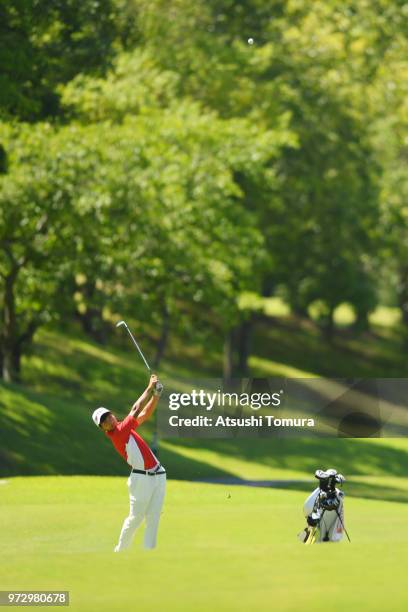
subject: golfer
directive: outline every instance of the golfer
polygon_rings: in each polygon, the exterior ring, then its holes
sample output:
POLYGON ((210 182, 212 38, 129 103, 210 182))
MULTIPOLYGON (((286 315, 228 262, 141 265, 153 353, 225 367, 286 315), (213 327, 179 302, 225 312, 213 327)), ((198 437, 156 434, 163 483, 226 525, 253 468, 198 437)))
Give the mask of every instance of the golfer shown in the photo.
POLYGON ((129 547, 132 541, 135 531, 145 518, 146 524, 144 535, 144 547, 149 550, 156 546, 159 521, 165 494, 166 480, 166 472, 146 443, 135 430, 152 415, 157 405, 163 387, 159 382, 157 376, 153 374, 146 389, 133 406, 127 417, 122 421, 118 421, 112 412, 103 407, 97 408, 93 413, 92 418, 96 425, 102 429, 111 440, 116 449, 132 468, 128 481, 128 485, 130 500, 130 512, 123 524, 118 543, 113 551, 118 552, 129 547))

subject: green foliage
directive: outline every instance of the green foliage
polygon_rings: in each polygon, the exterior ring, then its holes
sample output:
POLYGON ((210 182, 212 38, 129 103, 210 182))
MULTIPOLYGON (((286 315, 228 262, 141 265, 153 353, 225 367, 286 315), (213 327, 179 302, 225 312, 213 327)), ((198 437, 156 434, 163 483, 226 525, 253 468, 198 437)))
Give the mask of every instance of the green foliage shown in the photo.
POLYGON ((363 329, 377 302, 378 266, 382 263, 381 291, 393 291, 390 275, 398 280, 398 299, 408 318, 408 273, 405 244, 406 50, 403 3, 318 1, 233 2, 118 0, 51 2, 40 12, 38 2, 22 1, 2 5, 4 41, 0 54, 0 66, 4 66, 1 108, 10 119, 0 135, 2 270, 4 291, 13 266, 19 270, 12 284, 17 317, 24 330, 30 321, 71 315, 75 311, 100 323, 118 312, 157 324, 165 337, 167 327, 188 334, 201 327, 203 336, 231 330, 250 314, 239 297, 243 293, 283 296, 297 314, 307 315, 309 305, 319 300, 323 319, 331 327, 335 308, 346 300, 356 312, 356 323, 363 329), (46 115, 58 116, 60 124, 19 125, 10 121, 12 116, 36 122, 46 115))
MULTIPOLYGON (((222 120, 213 112, 206 111, 201 105, 188 100, 176 101, 175 92, 180 78, 173 72, 160 70, 149 53, 136 51, 120 56, 105 80, 79 77, 63 90, 63 102, 81 122, 95 122, 94 129, 99 130, 108 123, 111 130, 105 145, 115 148, 114 138, 126 162, 125 177, 119 167, 116 171, 146 204, 141 223, 149 228, 148 235, 137 235, 140 256, 134 261, 122 242, 122 253, 128 279, 137 278, 141 288, 136 294, 144 297, 146 312, 150 318, 161 312, 163 301, 173 317, 183 312, 180 303, 191 304, 193 308, 202 304, 222 321, 231 323, 238 314, 237 296, 245 287, 257 288, 258 272, 266 256, 257 216, 247 205, 250 184, 270 191, 277 181, 270 162, 278 157, 281 148, 295 143, 287 126, 287 117, 283 116, 274 130, 263 130, 251 121, 243 119, 222 120)), ((131 300, 132 307, 136 306, 140 317, 144 305, 131 300)))
POLYGON ((269 257, 266 285, 284 284, 286 295, 295 310, 305 311, 309 303, 318 297, 325 301, 329 312, 346 297, 358 311, 366 314, 376 305, 373 257, 378 246, 376 228, 379 220, 378 197, 378 181, 379 167, 373 153, 368 124, 363 105, 368 80, 380 65, 393 27, 398 31, 403 26, 396 10, 390 9, 381 16, 366 2, 353 9, 336 2, 315 2, 312 8, 304 2, 244 3, 188 3, 182 0, 151 5, 139 0, 137 21, 142 45, 151 52, 162 67, 180 75, 178 86, 181 94, 192 96, 225 117, 245 116, 265 129, 281 126, 283 120, 298 148, 283 146, 274 167, 276 178, 272 192, 267 185, 246 184, 249 202, 255 205, 269 257), (253 46, 246 43, 249 36, 255 40, 253 46))
POLYGON ((1 138, 5 145, 9 160, 8 173, 2 178, 0 195, 0 274, 2 281, 2 300, 1 309, 3 321, 0 344, 3 375, 8 378, 18 374, 20 357, 29 344, 35 331, 40 324, 59 316, 63 305, 60 292, 67 278, 67 271, 75 258, 75 239, 81 220, 81 201, 76 202, 81 190, 86 190, 86 183, 94 176, 95 160, 85 154, 72 134, 58 133, 47 123, 36 126, 9 126, 2 124, 1 129, 1 138))
POLYGON ((87 121, 111 121, 119 124, 127 115, 142 114, 149 115, 159 108, 166 108, 175 102, 177 88, 179 77, 177 73, 160 69, 157 64, 148 52, 142 50, 131 53, 123 53, 117 57, 112 68, 104 78, 92 78, 81 73, 62 88, 62 102, 67 108, 71 108, 73 115, 87 121))
POLYGON ((0 8, 0 113, 8 117, 16 117, 28 120, 35 120, 56 115, 59 111, 59 103, 56 89, 58 84, 66 82, 78 73, 103 70, 109 61, 115 36, 115 26, 113 18, 113 8, 110 0, 54 0, 44 3, 37 0, 4 0, 0 8))
POLYGON ((381 183, 381 197, 382 227, 384 231, 381 242, 383 258, 387 263, 388 282, 392 282, 403 317, 404 322, 408 322, 408 284, 407 249, 408 213, 407 205, 408 191, 408 183, 406 170, 408 146, 408 88, 407 84, 408 70, 408 43, 406 38, 400 36, 395 39, 385 55, 385 61, 378 72, 377 77, 370 88, 374 119, 372 127, 372 138, 376 155, 382 168, 381 183))

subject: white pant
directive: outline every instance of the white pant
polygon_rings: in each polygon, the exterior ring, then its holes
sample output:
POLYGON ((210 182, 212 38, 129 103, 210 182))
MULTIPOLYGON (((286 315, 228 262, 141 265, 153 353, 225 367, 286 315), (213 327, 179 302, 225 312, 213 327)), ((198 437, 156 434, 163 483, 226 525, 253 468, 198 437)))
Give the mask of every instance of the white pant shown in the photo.
POLYGON ((115 549, 115 553, 129 547, 131 543, 135 532, 144 519, 146 519, 146 525, 144 535, 144 547, 148 549, 155 548, 157 541, 157 532, 166 489, 166 474, 152 476, 141 474, 131 473, 127 482, 129 491, 130 503, 130 512, 128 517, 124 521, 118 543, 115 549))

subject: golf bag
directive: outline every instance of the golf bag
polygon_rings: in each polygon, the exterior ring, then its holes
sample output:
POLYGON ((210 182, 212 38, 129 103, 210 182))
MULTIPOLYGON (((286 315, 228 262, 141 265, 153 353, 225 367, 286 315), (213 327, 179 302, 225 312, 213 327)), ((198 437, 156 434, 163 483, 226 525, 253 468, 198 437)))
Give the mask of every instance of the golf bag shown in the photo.
POLYGON ((342 485, 345 480, 344 476, 338 473, 333 469, 325 470, 316 470, 315 475, 319 482, 319 486, 313 491, 305 501, 303 509, 307 524, 305 528, 298 536, 299 540, 306 544, 325 542, 337 542, 343 539, 344 533, 349 537, 344 525, 344 493, 335 484, 342 485))

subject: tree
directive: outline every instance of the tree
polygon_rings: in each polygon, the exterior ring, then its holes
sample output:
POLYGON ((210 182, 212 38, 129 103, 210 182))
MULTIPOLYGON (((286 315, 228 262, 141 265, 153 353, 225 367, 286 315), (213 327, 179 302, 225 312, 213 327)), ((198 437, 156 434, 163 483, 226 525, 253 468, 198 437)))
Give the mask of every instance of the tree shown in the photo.
POLYGON ((408 89, 407 85, 408 67, 407 57, 408 45, 405 36, 396 37, 385 56, 385 60, 370 88, 370 98, 373 119, 372 130, 372 140, 378 163, 382 165, 381 184, 381 222, 379 226, 381 237, 383 273, 382 277, 394 296, 400 309, 403 323, 408 325, 408 269, 407 262, 408 252, 407 248, 408 226, 408 182, 406 170, 408 147, 408 108, 407 101, 408 89))
POLYGON ((272 190, 251 182, 245 184, 246 204, 256 215, 269 255, 269 266, 264 266, 262 286, 283 286, 294 311, 305 314, 309 303, 318 298, 326 302, 329 337, 333 329, 332 314, 337 304, 344 300, 345 288, 362 321, 375 304, 373 261, 377 245, 375 228, 379 220, 377 178, 380 171, 373 154, 364 103, 367 86, 382 60, 394 26, 401 27, 397 11, 380 3, 384 16, 365 2, 354 8, 338 2, 292 3, 275 2, 267 4, 252 0, 238 4, 229 2, 188 4, 183 0, 151 4, 139 0, 137 16, 139 39, 163 69, 179 74, 177 89, 180 95, 191 96, 226 118, 246 116, 254 125, 268 129, 284 128, 293 135, 270 165, 275 177, 272 190), (248 36, 254 37, 255 45, 247 45, 248 36))
POLYGON ((116 34, 111 0, 52 0, 45 3, 38 0, 3 0, 0 6, 0 112, 7 117, 11 116, 30 121, 56 116, 59 112, 59 101, 58 86, 70 80, 75 74, 93 71, 102 72, 108 65, 113 53, 113 44, 116 34))
MULTIPOLYGON (((0 342, 2 373, 4 380, 19 379, 22 353, 27 350, 35 332, 40 325, 61 315, 64 310, 65 285, 77 253, 77 240, 84 227, 83 222, 91 207, 96 212, 101 204, 95 184, 97 180, 98 154, 89 155, 85 148, 80 134, 74 130, 56 130, 47 124, 40 124, 36 127, 25 125, 12 127, 2 124, 1 137, 9 157, 9 170, 1 179, 0 200, 0 250, 1 310, 2 324, 0 342)), ((93 221, 97 223, 97 218, 93 213, 93 221)))
MULTIPOLYGON (((81 122, 94 122, 95 129, 103 129, 103 122, 115 120, 109 132, 117 140, 126 163, 127 181, 148 204, 144 224, 149 227, 149 240, 145 241, 148 258, 141 257, 129 264, 134 271, 128 278, 137 277, 141 295, 153 296, 148 299, 150 320, 155 319, 155 312, 162 327, 156 361, 162 354, 171 323, 180 327, 183 301, 196 311, 200 303, 207 312, 209 307, 224 322, 220 324, 222 332, 242 316, 237 305, 237 297, 244 288, 258 284, 260 263, 264 257, 255 204, 249 205, 248 197, 261 196, 262 189, 270 189, 276 180, 269 161, 278 156, 281 146, 293 144, 284 117, 276 129, 267 131, 244 119, 219 119, 214 112, 209 113, 199 104, 174 98, 178 81, 177 75, 168 71, 160 71, 150 53, 135 51, 118 57, 106 80, 79 77, 65 88, 63 102, 81 122)), ((191 311, 182 320, 185 328, 191 311)), ((138 304, 137 311, 143 310, 143 305, 138 304)))

